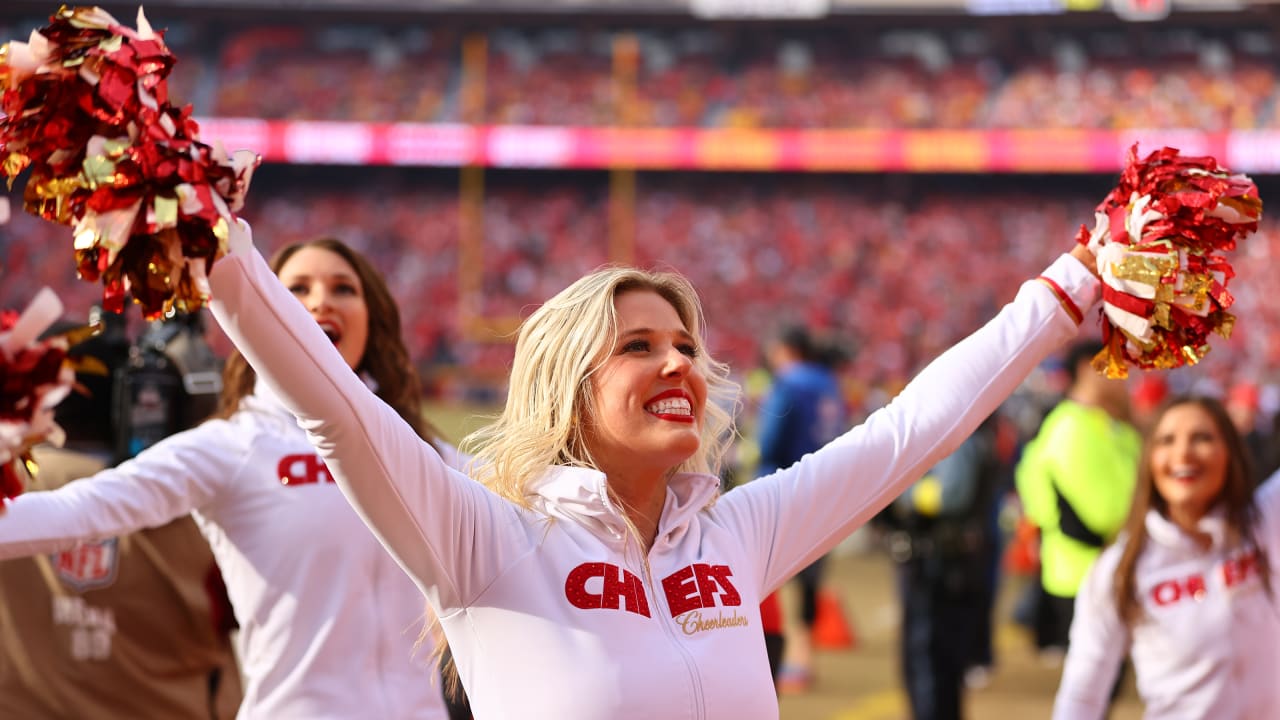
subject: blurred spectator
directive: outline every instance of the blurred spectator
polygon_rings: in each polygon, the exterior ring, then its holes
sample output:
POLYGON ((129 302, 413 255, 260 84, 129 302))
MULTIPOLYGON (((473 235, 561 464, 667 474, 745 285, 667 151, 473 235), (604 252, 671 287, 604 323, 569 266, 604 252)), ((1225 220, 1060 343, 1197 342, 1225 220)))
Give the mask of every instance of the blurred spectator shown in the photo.
MULTIPOLYGON (((772 382, 759 413, 756 426, 759 459, 756 475, 761 477, 789 467, 802 457, 819 449, 849 428, 849 413, 837 381, 831 369, 824 361, 829 359, 807 328, 791 324, 766 344, 766 359, 772 374, 772 382)), ((780 693, 806 692, 813 680, 813 630, 818 612, 818 596, 825 558, 819 558, 796 574, 801 590, 800 614, 801 630, 787 636, 783 665, 776 675, 780 693)))
POLYGON ((1016 486, 1027 518, 1041 530, 1041 579, 1034 621, 1037 647, 1048 654, 1059 655, 1066 650, 1075 597, 1086 573, 1104 545, 1112 540, 1127 516, 1136 476, 1140 436, 1130 423, 1129 399, 1124 381, 1108 379, 1091 368, 1091 359, 1104 347, 1100 341, 1078 341, 1067 350, 1065 365, 1071 382, 1066 395, 1046 417, 1036 437, 1027 445, 1016 469, 1016 486))
POLYGON ((1131 405, 1133 424, 1141 432, 1145 431, 1149 426, 1150 421, 1169 394, 1168 383, 1161 374, 1153 372, 1143 374, 1135 380, 1131 396, 1131 405))
POLYGON ((1242 441, 1249 456, 1249 462, 1254 483, 1259 485, 1274 471, 1272 459, 1276 454, 1271 435, 1270 428, 1264 428, 1259 415, 1260 405, 1260 394, 1258 386, 1254 382, 1242 381, 1231 387, 1227 394, 1223 404, 1242 441))
POLYGON ((890 506, 887 522, 897 528, 888 537, 890 556, 896 562, 902 609, 900 656, 903 676, 913 720, 958 720, 963 716, 965 677, 973 659, 979 656, 991 627, 989 622, 991 587, 989 567, 997 542, 993 520, 1004 468, 997 443, 998 416, 993 414, 962 446, 936 466, 890 506))

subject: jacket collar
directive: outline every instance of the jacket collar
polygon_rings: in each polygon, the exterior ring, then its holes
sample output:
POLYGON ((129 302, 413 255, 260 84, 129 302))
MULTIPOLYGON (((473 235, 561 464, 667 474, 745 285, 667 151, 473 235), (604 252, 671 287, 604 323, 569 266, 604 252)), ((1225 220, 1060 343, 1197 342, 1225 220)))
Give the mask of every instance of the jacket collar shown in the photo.
MULTIPOLYGON (((623 513, 608 495, 606 475, 594 469, 562 466, 550 467, 530 488, 534 506, 549 515, 568 519, 585 528, 614 548, 626 545, 628 530, 623 513)), ((718 493, 719 481, 713 476, 694 473, 675 474, 668 483, 664 507, 653 549, 660 550, 678 543, 688 529, 694 517, 714 500, 718 493)))
MULTIPOLYGON (((1153 541, 1171 549, 1201 552, 1202 550, 1193 537, 1154 508, 1147 512, 1144 525, 1148 534, 1153 541)), ((1221 550, 1229 539, 1228 527, 1225 508, 1219 503, 1197 522, 1197 529, 1207 535, 1211 540, 1211 550, 1221 550)))

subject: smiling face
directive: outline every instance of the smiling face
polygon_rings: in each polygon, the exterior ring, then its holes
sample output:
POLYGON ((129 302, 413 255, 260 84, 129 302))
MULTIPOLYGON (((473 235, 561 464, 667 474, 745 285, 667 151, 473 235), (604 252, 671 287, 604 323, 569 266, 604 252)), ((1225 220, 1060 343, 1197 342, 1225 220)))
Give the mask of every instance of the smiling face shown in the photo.
POLYGON ((599 468, 611 477, 641 473, 667 473, 698 451, 707 395, 707 380, 694 361, 699 352, 699 343, 689 333, 672 304, 651 290, 632 290, 621 293, 614 299, 617 321, 617 342, 590 380, 596 402, 585 432, 586 445, 599 468))
POLYGON ((1170 407, 1158 421, 1151 435, 1149 463, 1156 490, 1166 503, 1172 519, 1194 522, 1205 515, 1219 498, 1226 482, 1230 456, 1227 443, 1213 416, 1204 408, 1192 402, 1170 407))
POLYGON ((300 300, 336 347, 348 365, 354 369, 359 366, 365 352, 369 331, 369 315, 362 284, 355 270, 343 257, 332 251, 318 247, 303 247, 290 256, 280 269, 279 276, 282 283, 300 300))

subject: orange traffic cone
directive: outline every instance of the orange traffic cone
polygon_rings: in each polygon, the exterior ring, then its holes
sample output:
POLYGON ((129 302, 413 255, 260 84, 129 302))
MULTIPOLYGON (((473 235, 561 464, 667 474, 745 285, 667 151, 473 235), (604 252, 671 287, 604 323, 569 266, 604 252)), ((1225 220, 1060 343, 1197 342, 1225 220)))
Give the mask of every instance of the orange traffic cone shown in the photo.
POLYGON ((826 650, 848 650, 856 647, 856 634, 847 619, 840 600, 833 589, 820 589, 817 599, 816 615, 812 631, 812 643, 815 648, 826 650))

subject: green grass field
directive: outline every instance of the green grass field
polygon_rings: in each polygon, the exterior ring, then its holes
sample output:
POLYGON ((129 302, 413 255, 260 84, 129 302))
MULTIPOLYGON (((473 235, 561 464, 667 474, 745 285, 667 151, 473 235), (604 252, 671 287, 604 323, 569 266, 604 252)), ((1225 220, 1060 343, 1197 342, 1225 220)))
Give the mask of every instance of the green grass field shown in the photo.
POLYGON ((428 402, 425 408, 426 417, 444 434, 445 439, 451 443, 457 444, 469 433, 484 425, 501 411, 501 407, 432 402, 428 402))

